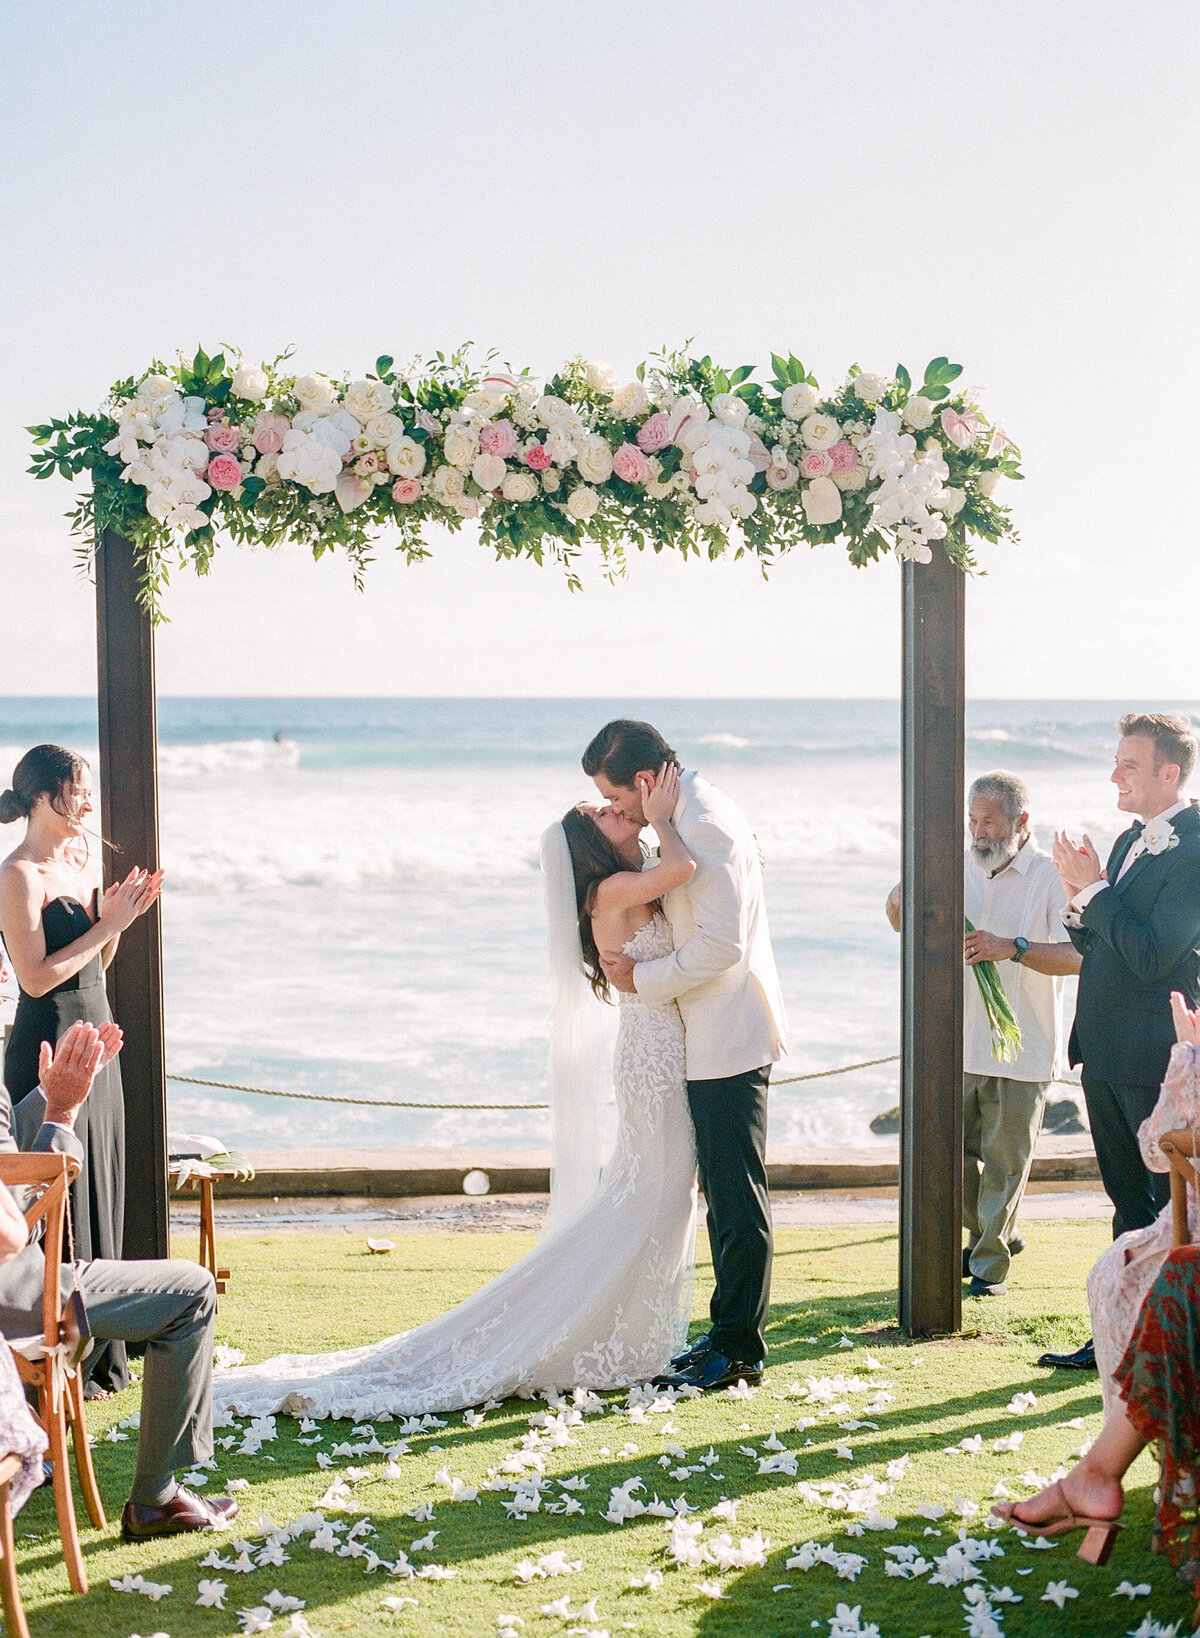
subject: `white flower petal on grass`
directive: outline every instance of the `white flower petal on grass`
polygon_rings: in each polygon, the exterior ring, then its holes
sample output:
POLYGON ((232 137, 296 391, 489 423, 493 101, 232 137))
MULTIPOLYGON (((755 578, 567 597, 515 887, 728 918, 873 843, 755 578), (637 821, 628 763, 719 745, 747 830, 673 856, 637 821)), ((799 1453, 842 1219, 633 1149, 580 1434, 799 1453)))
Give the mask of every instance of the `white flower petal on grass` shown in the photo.
POLYGON ((227 1481, 225 1488, 232 1493, 247 1491, 251 1488, 250 1481, 244 1478, 234 1478, 227 1481))
POLYGON ((273 1589, 263 1597, 263 1603, 279 1614, 301 1611, 306 1608, 306 1601, 287 1595, 282 1594, 278 1589, 273 1589))
POLYGON ((197 1606, 224 1609, 223 1599, 228 1589, 226 1583, 218 1579, 201 1579, 198 1583, 198 1596, 195 1601, 197 1606))
POLYGON ((1038 1402, 1035 1393, 1027 1391, 1014 1394, 1006 1408, 1008 1412, 1017 1415, 1022 1415, 1036 1407, 1038 1402))
POLYGON ((1124 1596, 1132 1600, 1136 1598, 1149 1596, 1152 1591, 1151 1584, 1147 1583, 1134 1584, 1126 1579, 1118 1585, 1111 1596, 1124 1596))
POLYGON ((433 1550, 436 1539, 441 1532, 437 1530, 432 1530, 422 1537, 412 1542, 409 1551, 414 1552, 428 1552, 433 1550))
POLYGON ((417 1573, 419 1578, 434 1580, 443 1580, 455 1577, 458 1573, 456 1569, 436 1564, 426 1564, 417 1573))
POLYGON ((227 1369, 244 1363, 245 1355, 243 1351, 223 1343, 219 1343, 214 1346, 214 1367, 218 1369, 227 1369))
POLYGON ((254 1634, 265 1630, 272 1624, 273 1618, 272 1611, 264 1605, 238 1611, 238 1619, 241 1630, 244 1634, 254 1634))
MULTIPOLYGON (((740 1379, 726 1389, 727 1396, 739 1399, 749 1400, 754 1397, 757 1392, 757 1388, 747 1384, 744 1379, 740 1379)), ((725 1596, 720 1594, 717 1596, 725 1596)))
POLYGON ((563 1620, 571 1619, 570 1610, 570 1595, 565 1595, 560 1598, 540 1606, 540 1614, 547 1617, 556 1617, 563 1620))
POLYGON ((406 1606, 418 1607, 418 1599, 404 1595, 390 1595, 383 1598, 382 1606, 385 1611, 395 1614, 401 1613, 406 1606))
POLYGON ((852 1448, 843 1442, 837 1442, 835 1446, 835 1455, 840 1459, 854 1461, 854 1453, 852 1448))
POLYGON ((1065 1579, 1048 1583, 1045 1591, 1041 1597, 1041 1601, 1054 1603, 1061 1612, 1068 1599, 1079 1598, 1078 1590, 1070 1586, 1065 1579))
POLYGON ((702 1596, 714 1600, 724 1599, 729 1596, 716 1581, 709 1581, 695 1584, 696 1589, 702 1596))

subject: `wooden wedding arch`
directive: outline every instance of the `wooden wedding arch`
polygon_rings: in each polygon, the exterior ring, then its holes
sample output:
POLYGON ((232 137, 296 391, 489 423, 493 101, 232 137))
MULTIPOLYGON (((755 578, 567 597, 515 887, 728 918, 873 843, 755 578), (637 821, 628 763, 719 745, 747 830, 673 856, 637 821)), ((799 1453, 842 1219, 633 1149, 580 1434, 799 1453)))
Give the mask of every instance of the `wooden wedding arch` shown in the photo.
MULTIPOLYGON (((900 414, 914 397, 946 412, 951 477, 969 497, 934 550, 902 555, 902 649, 903 921, 899 1319, 909 1335, 951 1334, 961 1323, 963 888, 965 576, 970 566, 967 531, 994 541, 1013 534, 1006 509, 992 506, 987 484, 971 488, 980 474, 999 469, 1018 477, 1012 443, 989 427, 970 400, 948 390, 959 370, 935 359, 917 389, 901 368, 888 382, 853 371, 840 394, 818 400, 814 415, 890 414, 913 457, 911 428, 927 410, 900 414)), ((106 412, 35 428, 35 474, 72 476, 90 468, 94 489, 75 514, 77 530, 86 534, 95 572, 102 825, 122 860, 157 868, 160 864, 154 635, 165 537, 130 501, 129 455, 141 456, 141 445, 116 450, 137 389, 132 379, 116 389, 106 412)), ((132 1258, 169 1255, 166 1075, 160 907, 128 929, 109 973, 110 1002, 126 1036, 122 1058, 129 1170, 124 1249, 132 1258)), ((561 506, 527 525, 519 510, 529 502, 484 494, 484 538, 503 555, 566 556, 590 537, 609 555, 626 506, 636 545, 657 544, 643 489, 630 495, 610 464, 592 467, 603 531, 561 506)), ((857 564, 899 545, 896 535, 873 527, 872 495, 846 491, 842 518, 823 522, 799 510, 806 486, 795 480, 771 494, 760 465, 745 487, 782 510, 741 523, 741 547, 770 558, 773 540, 846 543, 857 564)), ((780 408, 790 387, 816 385, 795 359, 772 358, 778 402, 748 380, 749 369, 728 376, 710 363, 674 356, 673 387, 696 394, 710 426, 742 426, 746 416, 727 402, 735 393, 754 410, 764 445, 790 424, 780 408)), ((383 382, 412 439, 425 436, 427 458, 440 455, 434 421, 502 409, 523 377, 460 375, 457 410, 427 384, 401 383, 387 358, 368 380, 383 382)), ((202 354, 172 373, 177 394, 254 415, 266 396, 300 421, 306 383, 327 378, 274 378, 241 401, 232 389, 239 372, 202 354)), ((206 495, 201 508, 212 523, 184 537, 191 558, 203 569, 218 527, 248 539, 244 517, 218 508, 274 505, 271 544, 291 532, 269 487, 206 495)), ((553 378, 544 391, 583 408, 610 443, 634 448, 636 413, 611 432, 597 407, 614 388, 581 363, 553 378)), ((729 544, 727 532, 695 524, 695 500, 691 496, 680 547, 714 557, 729 544)), ((342 515, 331 506, 323 520, 355 559, 344 521, 360 503, 338 494, 342 515)), ((417 557, 409 518, 402 548, 417 557)), ((653 413, 653 400, 641 407, 642 422, 653 413)), ((343 384, 336 402, 351 401, 343 384)))

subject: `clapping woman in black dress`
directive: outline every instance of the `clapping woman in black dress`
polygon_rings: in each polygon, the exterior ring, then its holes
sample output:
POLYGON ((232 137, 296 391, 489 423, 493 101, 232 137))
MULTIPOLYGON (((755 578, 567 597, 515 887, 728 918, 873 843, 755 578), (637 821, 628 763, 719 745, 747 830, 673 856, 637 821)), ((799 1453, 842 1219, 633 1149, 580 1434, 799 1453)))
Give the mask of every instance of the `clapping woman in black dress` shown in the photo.
MULTIPOLYGON (((135 869, 101 894, 101 861, 88 849, 85 823, 91 811, 91 780, 87 763, 75 753, 53 745, 40 745, 25 753, 13 772, 12 788, 0 793, 0 824, 26 819, 25 838, 0 866, 0 931, 21 990, 4 1061, 4 1083, 14 1106, 14 1129, 23 1147, 41 1123, 43 1098, 37 1083, 40 1042, 54 1043, 75 1020, 98 1024, 111 1020, 103 974, 116 952, 121 933, 157 900, 163 873, 135 869)), ((119 1062, 115 1059, 99 1073, 74 1130, 85 1151, 83 1170, 70 1192, 75 1257, 121 1258, 124 1209, 124 1109, 119 1062)), ((110 1343, 88 1361, 91 1391, 117 1391, 129 1381, 123 1343, 110 1343)))

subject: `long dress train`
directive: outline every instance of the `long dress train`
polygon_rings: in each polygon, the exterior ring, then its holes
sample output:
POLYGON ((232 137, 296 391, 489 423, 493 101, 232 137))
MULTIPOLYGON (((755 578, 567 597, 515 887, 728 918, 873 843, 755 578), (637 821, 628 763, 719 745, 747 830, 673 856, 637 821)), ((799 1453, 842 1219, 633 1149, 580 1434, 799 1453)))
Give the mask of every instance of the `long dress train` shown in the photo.
MULTIPOLYGON (((675 1005, 648 1007, 635 996, 622 995, 614 1069, 618 1125, 615 1147, 596 1192, 581 1211, 543 1239, 532 1252, 458 1306, 425 1325, 372 1344, 322 1355, 286 1355, 214 1375, 214 1406, 244 1415, 278 1413, 361 1420, 385 1414, 412 1415, 454 1410, 545 1389, 618 1389, 657 1375, 686 1336, 691 1297, 696 1199, 694 1140, 686 1095, 683 1022, 675 1005)), ((624 948, 636 959, 653 959, 672 950, 670 926, 657 914, 624 948)))

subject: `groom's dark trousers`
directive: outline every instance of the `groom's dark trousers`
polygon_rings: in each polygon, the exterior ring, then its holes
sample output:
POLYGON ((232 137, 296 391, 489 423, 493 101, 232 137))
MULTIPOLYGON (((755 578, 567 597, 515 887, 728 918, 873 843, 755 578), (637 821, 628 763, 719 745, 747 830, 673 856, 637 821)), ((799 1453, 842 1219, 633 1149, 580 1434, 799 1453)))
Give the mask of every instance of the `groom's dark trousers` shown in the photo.
POLYGON ((715 1285, 710 1307, 712 1347, 733 1360, 756 1366, 766 1355, 764 1332, 769 1307, 772 1231, 766 1167, 767 1096, 770 1065, 726 1078, 687 1081, 687 1091, 696 1140, 699 1180, 706 1201, 715 1285))

